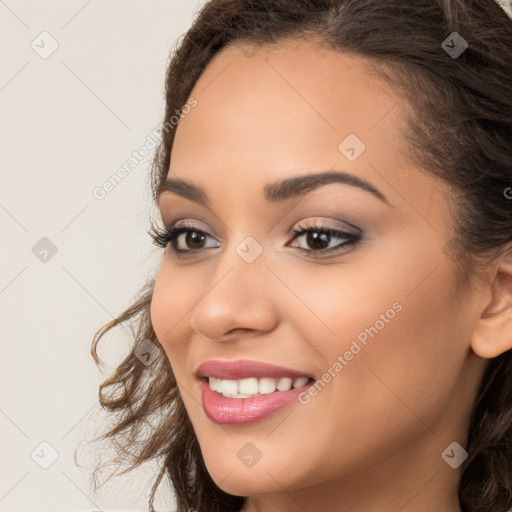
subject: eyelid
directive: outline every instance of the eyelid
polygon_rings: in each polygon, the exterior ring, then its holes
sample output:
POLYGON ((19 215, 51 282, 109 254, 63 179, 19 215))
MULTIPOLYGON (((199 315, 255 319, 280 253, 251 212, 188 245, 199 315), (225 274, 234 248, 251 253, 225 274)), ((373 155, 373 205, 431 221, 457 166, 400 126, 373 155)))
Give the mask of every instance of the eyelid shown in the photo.
POLYGON ((222 237, 218 236, 211 227, 202 226, 201 221, 195 220, 189 220, 189 217, 182 217, 175 220, 171 219, 170 218, 171 222, 168 222, 166 218, 162 217, 164 228, 169 229, 172 227, 177 229, 182 228, 186 228, 190 230, 197 230, 206 233, 210 237, 215 239, 218 241, 222 241, 222 237))
MULTIPOLYGON (((303 221, 296 227, 295 226, 289 231, 288 236, 289 240, 286 245, 303 253, 308 254, 308 258, 315 260, 328 259, 336 256, 340 256, 344 253, 349 251, 359 244, 363 238, 363 231, 359 228, 349 223, 345 223, 356 229, 355 232, 342 228, 333 227, 315 219, 313 223, 309 222, 303 221), (307 234, 307 233, 318 232, 326 234, 331 238, 337 238, 344 241, 332 247, 322 248, 318 250, 292 246, 288 245, 292 242, 307 234)), ((209 249, 219 247, 204 247, 196 249, 179 249, 174 247, 183 233, 190 232, 197 232, 203 234, 207 239, 218 241, 209 231, 193 224, 188 221, 180 218, 169 226, 165 225, 164 230, 153 227, 153 234, 150 233, 156 246, 167 248, 170 244, 172 253, 178 258, 200 258, 209 249)))
MULTIPOLYGON (((343 226, 337 226, 329 223, 323 219, 314 218, 307 221, 303 220, 293 225, 287 232, 287 236, 292 237, 300 230, 305 231, 312 231, 316 229, 323 231, 340 231, 355 237, 359 235, 363 236, 363 230, 347 221, 342 221, 343 226), (350 226, 348 228, 344 226, 350 226)), ((163 221, 165 229, 178 229, 183 228, 191 231, 196 230, 202 232, 211 238, 213 238, 222 243, 222 238, 212 233, 209 228, 202 227, 194 222, 196 221, 191 222, 184 218, 167 223, 164 219, 163 221)))
POLYGON ((290 229, 288 234, 292 235, 298 231, 312 231, 316 230, 323 231, 336 231, 345 233, 352 236, 363 236, 363 230, 360 228, 346 221, 335 221, 317 217, 315 218, 311 218, 307 220, 303 220, 296 224, 290 229), (341 226, 336 224, 337 222, 341 222, 341 226))

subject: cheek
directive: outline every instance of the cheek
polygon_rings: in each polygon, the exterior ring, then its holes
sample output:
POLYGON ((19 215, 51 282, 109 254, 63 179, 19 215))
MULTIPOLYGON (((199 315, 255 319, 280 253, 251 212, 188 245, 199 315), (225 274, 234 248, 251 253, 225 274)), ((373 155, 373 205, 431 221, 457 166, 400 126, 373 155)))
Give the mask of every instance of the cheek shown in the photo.
POLYGON ((187 318, 186 314, 190 307, 190 299, 186 292, 190 293, 191 287, 189 277, 184 283, 184 278, 177 272, 171 276, 169 270, 165 268, 165 262, 164 262, 155 282, 150 309, 151 322, 156 335, 158 339, 164 348, 169 358, 171 354, 175 354, 179 349, 179 339, 183 337, 181 334, 186 328, 185 322, 187 318))
POLYGON ((306 396, 296 412, 297 422, 309 426, 300 442, 305 460, 320 458, 325 466, 339 467, 339 460, 344 460, 348 468, 361 464, 361 452, 378 454, 384 458, 408 445, 412 446, 425 436, 430 436, 454 399, 453 392, 465 354, 463 344, 451 343, 456 335, 457 317, 448 296, 441 294, 442 287, 435 282, 408 296, 383 289, 381 293, 365 294, 358 299, 356 295, 323 287, 324 298, 316 303, 314 290, 309 290, 310 305, 334 333, 333 334, 315 318, 309 322, 303 315, 301 326, 301 336, 313 345, 318 359, 324 361, 318 388, 314 395, 306 396), (315 433, 315 442, 311 442, 311 432, 315 433), (325 296, 337 301, 330 303, 325 296))
POLYGON ((341 268, 338 280, 322 278, 320 273, 307 283, 295 282, 294 291, 304 302, 287 309, 287 319, 297 325, 301 337, 315 354, 312 360, 321 361, 316 370, 325 385, 319 385, 318 399, 311 396, 311 401, 323 402, 318 411, 329 401, 336 400, 342 407, 331 410, 341 423, 348 421, 346 407, 351 407, 351 415, 359 409, 360 417, 389 419, 393 410, 396 418, 411 415, 404 404, 410 404, 433 419, 449 398, 467 353, 466 332, 467 319, 457 307, 449 274, 437 273, 416 288, 410 284, 422 281, 417 268, 392 269, 393 280, 382 272, 343 272, 341 268))
POLYGON ((404 307, 400 299, 401 294, 395 281, 394 287, 384 285, 382 275, 373 275, 366 270, 358 271, 341 268, 337 269, 322 269, 300 274, 309 276, 307 280, 290 275, 286 276, 295 297, 290 297, 281 309, 281 315, 289 322, 296 326, 301 338, 319 354, 324 364, 333 363, 339 355, 350 350, 352 341, 357 340, 362 347, 374 337, 381 337, 400 316, 404 316, 404 307))

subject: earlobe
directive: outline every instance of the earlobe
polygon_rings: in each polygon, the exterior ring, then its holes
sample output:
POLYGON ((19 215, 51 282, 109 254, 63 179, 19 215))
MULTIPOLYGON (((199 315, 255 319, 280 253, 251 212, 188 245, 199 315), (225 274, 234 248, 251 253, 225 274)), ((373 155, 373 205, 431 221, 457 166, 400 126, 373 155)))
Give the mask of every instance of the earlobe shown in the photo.
POLYGON ((486 359, 495 358, 512 348, 512 317, 509 311, 508 315, 502 314, 497 314, 490 317, 481 317, 474 329, 471 344, 472 350, 479 356, 486 359))
POLYGON ((475 325, 472 336, 471 343, 472 350, 479 356, 486 359, 495 358, 512 348, 512 261, 510 251, 506 251, 493 280, 491 286, 491 300, 482 312, 475 325))

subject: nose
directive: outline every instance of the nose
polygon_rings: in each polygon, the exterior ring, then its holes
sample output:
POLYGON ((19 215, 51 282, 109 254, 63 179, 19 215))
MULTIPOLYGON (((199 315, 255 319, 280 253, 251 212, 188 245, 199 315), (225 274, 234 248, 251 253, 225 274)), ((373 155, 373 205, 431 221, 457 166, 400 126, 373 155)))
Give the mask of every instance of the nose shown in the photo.
POLYGON ((275 277, 266 265, 266 261, 263 252, 253 263, 248 263, 238 254, 234 246, 221 255, 210 280, 204 285, 205 293, 192 309, 190 320, 192 328, 199 333, 214 341, 221 342, 239 340, 241 336, 251 336, 272 331, 276 327, 278 320, 276 305, 273 295, 277 282, 275 277))

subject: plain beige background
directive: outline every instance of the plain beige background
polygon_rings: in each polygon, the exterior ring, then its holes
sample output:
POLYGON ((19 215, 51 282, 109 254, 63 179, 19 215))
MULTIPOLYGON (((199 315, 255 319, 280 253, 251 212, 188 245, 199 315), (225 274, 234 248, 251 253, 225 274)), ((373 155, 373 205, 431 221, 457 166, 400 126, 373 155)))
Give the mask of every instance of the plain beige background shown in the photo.
MULTIPOLYGON (((1 228, 0 305, 2 341, 0 415, 1 442, 0 511, 19 512, 118 510, 145 510, 155 469, 149 466, 105 485, 96 495, 91 492, 88 470, 75 467, 73 452, 89 432, 95 433, 102 416, 98 406, 98 385, 124 356, 128 341, 121 329, 100 344, 100 355, 108 365, 101 373, 89 355, 93 333, 127 306, 144 281, 156 270, 160 257, 146 232, 152 207, 148 182, 149 155, 100 200, 94 194, 145 142, 148 135, 162 121, 164 73, 170 49, 191 24, 201 0, 0 0, 0 224, 1 228)), ((155 504, 157 511, 174 509, 164 485, 155 504)), ((83 466, 93 461, 94 454, 82 449, 77 453, 83 466)))

